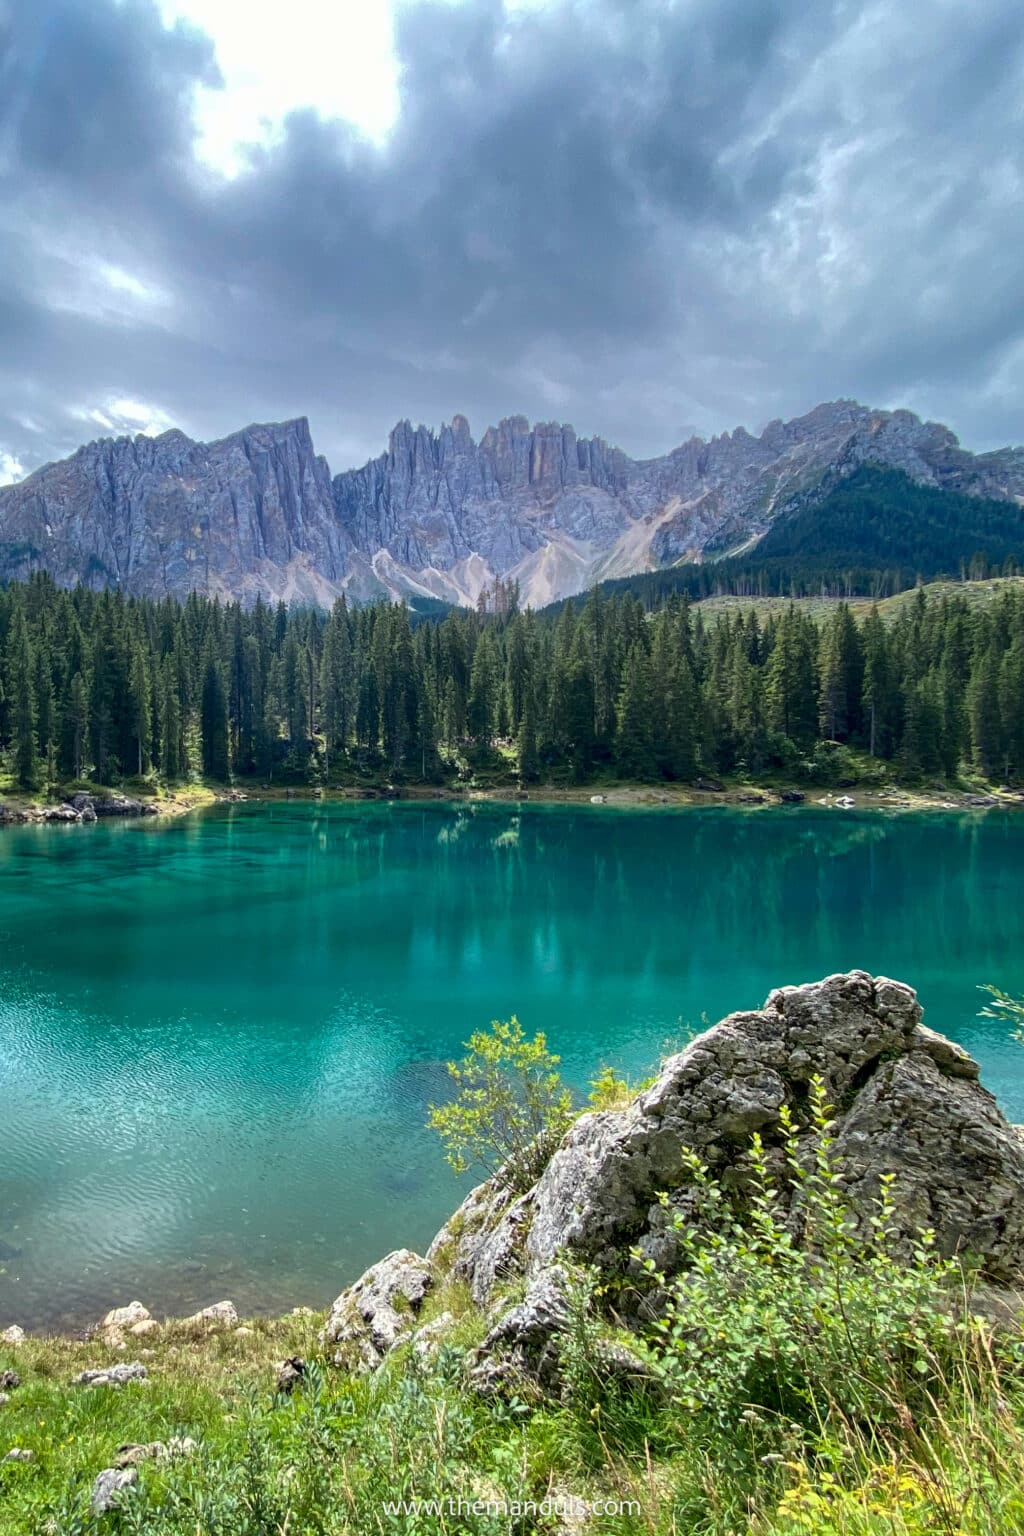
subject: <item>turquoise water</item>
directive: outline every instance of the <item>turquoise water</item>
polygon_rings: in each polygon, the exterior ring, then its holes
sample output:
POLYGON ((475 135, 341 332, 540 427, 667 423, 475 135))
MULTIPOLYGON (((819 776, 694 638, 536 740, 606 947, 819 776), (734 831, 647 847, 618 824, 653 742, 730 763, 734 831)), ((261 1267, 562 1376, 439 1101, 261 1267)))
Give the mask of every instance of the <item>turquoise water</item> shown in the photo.
POLYGON ((136 1295, 155 1311, 180 1313, 229 1295, 243 1311, 326 1303, 367 1264, 399 1244, 422 1248, 461 1193, 423 1123, 428 1103, 446 1092, 444 1064, 475 1027, 516 1010, 529 1030, 544 1028, 577 1084, 604 1061, 637 1073, 706 1016, 759 1004, 771 987, 861 965, 917 986, 930 1024, 958 1038, 982 1059, 985 1079, 1012 1118, 1024 1120, 1024 1053, 999 1025, 977 1018, 982 980, 1024 992, 1024 817, 1008 814, 899 816, 800 808, 670 811, 498 804, 237 805, 175 821, 9 829, 0 834, 0 1324, 78 1326, 136 1295))

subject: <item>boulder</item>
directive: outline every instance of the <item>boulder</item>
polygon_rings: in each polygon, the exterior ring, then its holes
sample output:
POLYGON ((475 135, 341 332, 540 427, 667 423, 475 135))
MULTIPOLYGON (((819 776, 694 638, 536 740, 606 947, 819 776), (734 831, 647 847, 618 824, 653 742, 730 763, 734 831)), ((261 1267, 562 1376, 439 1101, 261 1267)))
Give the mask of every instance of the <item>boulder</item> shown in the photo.
POLYGON ((234 1327, 239 1321, 236 1309, 230 1300, 225 1300, 200 1310, 183 1320, 186 1325, 210 1328, 221 1326, 234 1327))
POLYGON ((96 817, 129 816, 140 816, 157 814, 157 807, 150 802, 128 797, 117 792, 94 800, 94 808, 96 817))
POLYGON ((135 1300, 124 1306, 115 1308, 107 1312, 100 1323, 101 1328, 108 1328, 115 1327, 119 1328, 128 1327, 141 1321, 151 1320, 151 1313, 139 1302, 135 1300))
POLYGON ((20 1462, 25 1463, 29 1463, 35 1461, 36 1457, 36 1453, 30 1449, 18 1447, 14 1447, 7 1452, 2 1459, 3 1462, 10 1463, 20 1462))
POLYGON ((82 792, 71 797, 70 804, 75 809, 83 823, 91 823, 96 821, 97 817, 94 797, 90 794, 82 792))
POLYGON ((25 1340, 26 1336, 25 1330, 17 1324, 11 1325, 0 1333, 0 1342, 12 1345, 17 1345, 21 1343, 25 1340))
POLYGON ((66 804, 44 807, 38 813, 38 819, 44 822, 73 823, 78 823, 80 819, 78 812, 70 805, 66 804))
POLYGON ((10 1370, 4 1370, 0 1375, 0 1389, 6 1392, 13 1390, 19 1387, 21 1383, 21 1379, 17 1372, 10 1370))
POLYGON ((414 1326, 416 1316, 433 1282, 431 1268, 425 1259, 407 1249, 393 1252, 371 1268, 335 1300, 321 1337, 327 1346, 337 1346, 334 1358, 337 1363, 354 1364, 366 1369, 375 1369, 399 1339, 414 1326))
POLYGON ((91 1507, 94 1514, 98 1516, 105 1514, 115 1507, 124 1493, 138 1483, 138 1473, 134 1466, 120 1468, 108 1468, 101 1472, 94 1481, 91 1498, 91 1507))
POLYGON ((473 1191, 428 1252, 467 1282, 482 1305, 492 1300, 500 1282, 519 1275, 531 1283, 564 1257, 620 1274, 630 1269, 633 1245, 662 1265, 671 1259, 660 1192, 686 1203, 681 1154, 691 1148, 724 1184, 738 1185, 751 1135, 759 1131, 770 1151, 781 1138, 780 1112, 786 1105, 802 1137, 808 1136, 808 1085, 818 1075, 834 1110, 838 1165, 855 1217, 873 1216, 882 1174, 893 1174, 897 1230, 909 1244, 921 1226, 933 1227, 942 1254, 974 1254, 988 1281, 1013 1286, 1024 1273, 1024 1143, 978 1080, 978 1066, 962 1048, 924 1028, 915 992, 897 982, 856 971, 772 992, 762 1009, 730 1015, 666 1062, 656 1081, 625 1110, 584 1114, 571 1127, 530 1192, 516 1199, 492 1180, 473 1191))

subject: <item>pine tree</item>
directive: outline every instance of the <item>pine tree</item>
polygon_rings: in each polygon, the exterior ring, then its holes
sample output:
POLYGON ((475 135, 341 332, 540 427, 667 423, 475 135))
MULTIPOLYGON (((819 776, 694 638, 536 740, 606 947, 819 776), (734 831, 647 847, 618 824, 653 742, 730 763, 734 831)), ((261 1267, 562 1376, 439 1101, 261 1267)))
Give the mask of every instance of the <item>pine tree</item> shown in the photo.
POLYGON ((1002 744, 1005 777, 1020 780, 1024 775, 1024 634, 1018 633, 1016 639, 1004 654, 1000 669, 999 690, 1000 715, 1003 723, 1002 744))
POLYGON ((867 748, 871 756, 889 757, 892 751, 895 710, 894 689, 888 642, 885 627, 877 609, 874 605, 863 629, 864 654, 863 711, 866 727, 867 748))
POLYGON ((518 772, 521 779, 528 782, 537 778, 539 771, 539 760, 532 689, 527 688, 522 695, 520 721, 517 743, 518 772))
POLYGON ((161 771, 166 781, 173 783, 183 774, 183 756, 181 738, 182 725, 177 670, 172 658, 168 657, 165 661, 161 678, 160 709, 161 771))
POLYGON ((999 694, 1000 659, 998 651, 994 644, 976 653, 968 688, 968 712, 970 724, 973 760, 978 770, 987 777, 994 777, 1003 758, 1002 727, 999 694))
POLYGON ((354 670, 351 639, 345 602, 342 598, 335 605, 325 630, 321 663, 320 688, 323 733, 325 742, 325 758, 334 753, 346 750, 352 727, 354 670))
POLYGON ((517 613, 507 633, 507 654, 505 676, 505 690, 507 702, 508 724, 511 735, 518 736, 523 714, 526 694, 529 686, 530 661, 526 637, 526 624, 523 617, 517 613))
POLYGON ((50 662, 45 643, 41 642, 36 646, 34 674, 35 730, 38 753, 45 783, 49 785, 56 781, 56 752, 57 720, 50 662))
POLYGON ((631 646, 625 662, 617 712, 616 755, 618 771, 625 777, 642 781, 653 779, 656 771, 654 746, 652 693, 649 658, 643 645, 637 641, 631 646))
POLYGON ((490 745, 494 734, 499 672, 493 637, 489 627, 485 627, 477 642, 472 664, 466 721, 469 733, 481 744, 490 745))
POLYGON ((815 739, 817 723, 814 664, 811 647, 804 625, 796 609, 790 605, 777 625, 765 670, 765 719, 768 729, 800 748, 807 748, 815 739))
POLYGON ((84 767, 84 754, 88 731, 88 690, 81 672, 76 671, 72 678, 69 691, 69 700, 66 712, 66 720, 70 750, 70 772, 76 780, 82 776, 84 767))
POLYGON ((17 782, 25 789, 32 790, 38 786, 41 766, 36 735, 36 704, 33 677, 35 666, 24 614, 19 608, 16 614, 9 642, 9 681, 12 700, 12 724, 14 739, 14 763, 17 782))
POLYGON ((230 776, 229 735, 227 696, 222 667, 212 643, 208 643, 204 657, 200 723, 202 747, 202 765, 205 776, 225 782, 230 776))
POLYGON ((129 703, 132 732, 135 746, 135 766, 137 774, 141 776, 148 765, 152 730, 151 701, 151 687, 147 657, 140 637, 136 635, 132 639, 128 673, 129 703))

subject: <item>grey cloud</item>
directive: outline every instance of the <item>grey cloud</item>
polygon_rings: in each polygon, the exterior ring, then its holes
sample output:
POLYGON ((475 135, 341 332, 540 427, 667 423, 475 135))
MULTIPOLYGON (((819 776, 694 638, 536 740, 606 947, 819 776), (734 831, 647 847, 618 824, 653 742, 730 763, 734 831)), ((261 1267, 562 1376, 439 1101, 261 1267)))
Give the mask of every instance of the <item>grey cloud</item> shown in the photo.
POLYGON ((0 448, 33 465, 74 445, 85 429, 71 411, 121 395, 152 402, 196 435, 215 436, 252 419, 309 413, 318 445, 338 468, 376 452, 399 415, 435 422, 461 409, 479 429, 502 413, 565 417, 638 453, 660 452, 682 437, 684 421, 709 432, 806 409, 820 399, 852 394, 881 405, 907 403, 946 420, 979 448, 1016 436, 1024 385, 1013 360, 1024 330, 1020 249, 1022 18, 1016 0, 975 0, 970 9, 924 0, 911 11, 892 0, 688 0, 575 0, 508 15, 499 0, 408 0, 399 13, 402 113, 389 144, 376 150, 344 125, 297 111, 274 147, 253 149, 239 178, 223 183, 193 161, 189 104, 194 85, 218 81, 211 43, 189 28, 164 29, 152 0, 0 0, 0 448), (104 263, 144 285, 141 292, 102 292, 104 263), (146 306, 146 283, 169 294, 166 305, 146 306))

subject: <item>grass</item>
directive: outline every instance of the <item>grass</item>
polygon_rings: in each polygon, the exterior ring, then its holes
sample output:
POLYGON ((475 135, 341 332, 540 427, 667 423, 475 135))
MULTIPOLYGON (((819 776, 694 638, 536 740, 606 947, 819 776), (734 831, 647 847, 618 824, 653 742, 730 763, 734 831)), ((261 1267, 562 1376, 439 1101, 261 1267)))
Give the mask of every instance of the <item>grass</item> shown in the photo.
POLYGON ((249 1322, 253 1335, 190 1336, 172 1327, 147 1339, 149 1382, 116 1389, 69 1387, 77 1371, 139 1354, 53 1338, 0 1349, 0 1368, 16 1368, 23 1380, 0 1411, 0 1455, 14 1445, 34 1451, 35 1461, 0 1464, 0 1527, 6 1536, 80 1536, 97 1529, 157 1536, 359 1536, 390 1532, 485 1533, 562 1530, 555 1517, 515 1523, 498 1514, 388 1515, 384 1501, 420 1498, 473 1501, 616 1500, 635 1508, 593 1518, 585 1530, 601 1536, 923 1536, 1009 1536, 1024 1529, 1024 1392, 1019 1369, 995 1358, 982 1330, 970 1332, 960 1353, 910 1408, 897 1401, 887 1424, 827 1413, 814 1431, 759 1408, 726 1435, 694 1413, 601 1389, 578 1402, 492 1402, 465 1392, 462 1371, 467 1352, 481 1337, 482 1321, 465 1292, 440 1290, 424 1318, 452 1310, 457 1320, 448 1345, 423 1366, 403 1346, 376 1377, 352 1376, 330 1367, 317 1352, 319 1317, 249 1322), (185 1435, 200 1442, 193 1457, 167 1464, 145 1462, 122 1510, 97 1523, 87 1511, 92 1482, 123 1444, 185 1435), (308 1383, 289 1397, 275 1395, 276 1361, 294 1353, 314 1363, 308 1383))

